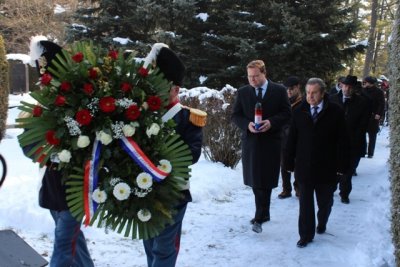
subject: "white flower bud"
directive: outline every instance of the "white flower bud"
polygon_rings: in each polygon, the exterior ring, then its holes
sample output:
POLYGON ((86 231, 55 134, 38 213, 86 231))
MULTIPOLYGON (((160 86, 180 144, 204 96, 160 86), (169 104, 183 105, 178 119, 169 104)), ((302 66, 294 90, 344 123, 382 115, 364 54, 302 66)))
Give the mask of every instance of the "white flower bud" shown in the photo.
POLYGON ((61 162, 65 162, 66 163, 70 162, 71 156, 72 158, 70 151, 63 149, 65 150, 63 150, 57 154, 58 157, 61 162))
POLYGON ((102 144, 107 145, 111 143, 113 139, 112 140, 112 136, 108 134, 103 131, 99 131, 101 132, 98 132, 96 137, 102 144))
POLYGON ((133 127, 130 125, 124 125, 122 129, 122 130, 124 134, 124 136, 129 137, 134 135, 135 133, 135 127, 133 127))
POLYGON ((90 140, 88 136, 82 135, 81 134, 78 138, 77 142, 77 146, 80 148, 84 148, 88 146, 90 144, 90 140))
POLYGON ((152 136, 150 135, 157 135, 160 130, 160 126, 158 124, 154 123, 152 123, 150 127, 146 129, 146 133, 149 138, 152 136))

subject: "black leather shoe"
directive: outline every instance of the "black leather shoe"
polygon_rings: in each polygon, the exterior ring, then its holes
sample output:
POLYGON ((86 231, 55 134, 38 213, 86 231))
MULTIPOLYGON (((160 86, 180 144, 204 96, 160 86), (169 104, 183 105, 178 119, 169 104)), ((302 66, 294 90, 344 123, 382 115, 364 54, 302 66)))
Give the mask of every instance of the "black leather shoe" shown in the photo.
POLYGON ((350 202, 349 198, 347 197, 341 197, 341 202, 345 204, 349 204, 350 202))
POLYGON ((250 223, 253 224, 256 222, 259 222, 257 223, 261 224, 265 222, 270 221, 270 217, 268 216, 260 220, 258 220, 255 218, 254 218, 250 220, 250 223))
POLYGON ((261 233, 262 231, 262 225, 260 223, 256 222, 255 222, 252 227, 252 230, 257 233, 261 233))
POLYGON ((312 240, 306 239, 300 239, 297 243, 297 247, 302 248, 306 247, 308 244, 308 243, 312 242, 312 240))
POLYGON ((279 199, 283 199, 291 197, 292 195, 290 192, 286 191, 282 191, 278 196, 279 199))
POLYGON ((373 155, 368 155, 368 158, 373 158, 373 155))
POLYGON ((324 226, 320 226, 318 225, 316 229, 316 233, 319 234, 324 234, 326 230, 326 227, 324 226))

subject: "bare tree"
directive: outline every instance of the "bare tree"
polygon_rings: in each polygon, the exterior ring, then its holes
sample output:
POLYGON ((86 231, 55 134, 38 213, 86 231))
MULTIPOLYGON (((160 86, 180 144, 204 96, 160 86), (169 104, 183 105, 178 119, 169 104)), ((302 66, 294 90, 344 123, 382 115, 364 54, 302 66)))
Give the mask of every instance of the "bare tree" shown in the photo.
POLYGON ((0 33, 4 36, 7 53, 27 53, 29 49, 29 42, 31 37, 37 35, 43 35, 53 40, 60 42, 64 39, 64 33, 65 23, 69 18, 69 14, 75 9, 78 0, 69 1, 63 0, 56 1, 48 0, 5 0, 0 3, 0 33), (67 8, 65 12, 61 13, 56 12, 55 8, 56 4, 62 4, 67 8))
POLYGON ((374 53, 376 46, 376 28, 378 17, 377 10, 378 12, 378 0, 372 0, 371 9, 371 15, 369 31, 368 42, 368 46, 366 54, 363 72, 363 77, 368 76, 370 73, 371 69, 371 65, 373 58, 374 53))

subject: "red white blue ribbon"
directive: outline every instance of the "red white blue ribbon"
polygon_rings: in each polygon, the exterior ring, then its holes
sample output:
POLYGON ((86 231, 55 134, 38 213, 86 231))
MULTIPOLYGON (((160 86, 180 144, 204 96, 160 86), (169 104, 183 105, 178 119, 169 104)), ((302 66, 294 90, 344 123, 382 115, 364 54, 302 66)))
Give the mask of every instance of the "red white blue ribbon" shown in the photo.
POLYGON ((98 170, 100 155, 101 147, 101 143, 95 139, 92 151, 92 160, 86 162, 85 166, 84 175, 84 198, 85 220, 84 222, 85 226, 89 226, 90 221, 98 207, 98 203, 94 201, 92 197, 93 191, 97 188, 98 180, 98 170))
POLYGON ((122 147, 128 154, 142 169, 144 171, 150 174, 153 178, 155 180, 158 182, 162 181, 165 177, 167 177, 169 173, 163 171, 156 167, 151 161, 144 153, 138 145, 132 138, 128 137, 124 137, 120 139, 120 142, 122 147))

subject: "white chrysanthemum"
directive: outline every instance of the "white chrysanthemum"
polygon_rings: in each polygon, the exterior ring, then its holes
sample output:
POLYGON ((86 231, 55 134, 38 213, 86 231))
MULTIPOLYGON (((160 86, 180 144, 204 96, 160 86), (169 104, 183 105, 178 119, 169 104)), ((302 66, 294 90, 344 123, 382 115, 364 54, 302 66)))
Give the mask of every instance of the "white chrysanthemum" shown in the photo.
POLYGON ((100 203, 104 203, 106 201, 107 197, 107 195, 105 191, 103 190, 101 190, 98 188, 94 190, 92 194, 92 198, 95 202, 100 203))
POLYGON ((171 164, 168 160, 163 159, 159 161, 160 165, 158 166, 158 170, 159 169, 167 173, 170 173, 172 169, 172 165, 171 164))
POLYGON ((122 129, 122 130, 124 134, 124 136, 129 137, 133 136, 135 133, 135 127, 134 127, 129 124, 128 125, 124 125, 122 129))
POLYGON ((121 182, 116 185, 113 190, 113 194, 118 200, 122 201, 128 199, 131 192, 131 189, 127 183, 121 182))
POLYGON ((160 130, 160 126, 156 123, 152 123, 150 127, 146 129, 146 133, 149 138, 152 136, 150 135, 157 135, 160 130))
POLYGON ((103 131, 99 131, 101 132, 98 132, 96 136, 97 140, 100 140, 101 143, 105 145, 107 145, 111 143, 112 141, 112 136, 108 134, 103 131))
POLYGON ((88 136, 82 135, 81 134, 78 138, 77 142, 77 146, 80 148, 84 148, 88 146, 90 144, 90 140, 88 136))
POLYGON ((142 172, 137 176, 136 180, 139 188, 143 189, 147 189, 151 187, 153 183, 152 180, 152 178, 150 174, 145 172, 142 172))
POLYGON ((147 209, 142 209, 138 211, 137 215, 140 221, 141 220, 142 222, 146 222, 150 220, 152 215, 151 216, 151 212, 147 209))
POLYGON ((65 150, 63 150, 57 154, 58 157, 61 162, 65 162, 66 163, 70 162, 71 156, 72 158, 70 151, 63 149, 65 150))

